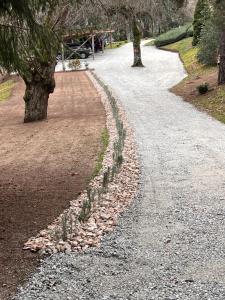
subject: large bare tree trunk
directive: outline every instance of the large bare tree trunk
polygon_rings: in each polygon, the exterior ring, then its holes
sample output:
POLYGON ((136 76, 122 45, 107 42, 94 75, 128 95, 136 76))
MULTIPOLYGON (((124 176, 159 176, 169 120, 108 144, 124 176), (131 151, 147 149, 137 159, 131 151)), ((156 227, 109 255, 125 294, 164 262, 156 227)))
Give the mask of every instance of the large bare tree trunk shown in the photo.
POLYGON ((225 84, 225 30, 221 35, 220 40, 219 53, 220 61, 219 66, 218 83, 219 85, 224 84, 225 84))
POLYGON ((25 114, 24 121, 25 123, 43 120, 47 118, 47 114, 49 94, 54 92, 55 84, 54 76, 55 66, 55 62, 43 65, 37 70, 33 71, 32 77, 28 81, 25 77, 24 80, 26 85, 26 89, 24 98, 25 104, 25 114))
POLYGON ((134 42, 133 40, 134 56, 134 60, 133 67, 144 67, 142 62, 141 53, 141 33, 138 27, 136 18, 135 19, 134 17, 132 26, 133 34, 134 42))

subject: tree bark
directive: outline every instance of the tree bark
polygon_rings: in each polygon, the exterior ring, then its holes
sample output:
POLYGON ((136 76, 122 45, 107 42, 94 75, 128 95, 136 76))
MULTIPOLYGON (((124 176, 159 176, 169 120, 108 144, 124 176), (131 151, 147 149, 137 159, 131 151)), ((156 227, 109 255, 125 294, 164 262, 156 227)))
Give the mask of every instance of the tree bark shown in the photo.
POLYGON ((24 80, 26 85, 26 89, 24 98, 25 104, 25 114, 24 121, 25 123, 43 120, 47 118, 47 114, 49 94, 54 92, 55 86, 54 74, 55 70, 55 61, 54 63, 44 64, 39 66, 38 70, 33 70, 31 77, 30 79, 24 78, 24 80))
POLYGON ((225 31, 223 31, 220 38, 219 55, 219 66, 218 83, 220 85, 225 84, 225 31))
POLYGON ((126 25, 126 37, 128 42, 131 42, 131 34, 130 25, 128 22, 126 25))
POLYGON ((133 34, 134 42, 133 40, 134 57, 134 62, 132 67, 144 67, 142 62, 141 53, 141 33, 138 27, 136 18, 134 18, 132 26, 133 34))

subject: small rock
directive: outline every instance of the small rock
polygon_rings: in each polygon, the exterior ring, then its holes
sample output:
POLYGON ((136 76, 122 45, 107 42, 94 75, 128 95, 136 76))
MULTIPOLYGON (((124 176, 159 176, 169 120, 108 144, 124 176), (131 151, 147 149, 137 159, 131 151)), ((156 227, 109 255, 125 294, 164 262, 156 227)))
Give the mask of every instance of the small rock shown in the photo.
POLYGON ((190 279, 186 279, 185 282, 188 283, 193 283, 195 281, 193 279, 189 278, 190 279))
POLYGON ((71 241, 70 243, 72 247, 77 247, 78 246, 78 242, 76 241, 71 241))
POLYGON ((101 213, 100 216, 102 219, 107 220, 111 218, 111 215, 109 214, 101 213))
POLYGON ((47 235, 47 231, 46 230, 42 230, 39 235, 41 237, 45 237, 47 235))

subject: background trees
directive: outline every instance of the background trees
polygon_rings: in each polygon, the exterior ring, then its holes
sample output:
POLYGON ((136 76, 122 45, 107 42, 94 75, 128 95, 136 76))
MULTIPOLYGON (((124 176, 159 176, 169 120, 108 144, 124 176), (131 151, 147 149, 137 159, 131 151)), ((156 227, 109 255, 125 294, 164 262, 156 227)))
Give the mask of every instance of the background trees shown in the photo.
POLYGON ((143 66, 141 54, 141 49, 140 44, 143 33, 148 36, 152 36, 153 34, 157 34, 166 29, 169 28, 175 24, 179 24, 183 15, 181 11, 177 13, 178 9, 182 8, 186 1, 184 0, 174 0, 176 1, 168 0, 127 0, 123 1, 117 0, 112 1, 108 0, 102 0, 100 10, 106 14, 109 24, 114 28, 119 26, 126 32, 128 39, 132 36, 133 42, 134 58, 133 67, 141 67, 143 66))
POLYGON ((219 30, 214 21, 213 18, 209 18, 211 19, 207 20, 201 32, 201 34, 200 39, 198 45, 199 51, 197 56, 199 61, 203 64, 206 65, 214 65, 217 63, 218 55, 219 32, 219 30))
POLYGON ((41 120, 47 117, 48 94, 54 90, 54 73, 55 55, 57 51, 57 39, 53 32, 54 28, 52 26, 54 21, 53 12, 57 1, 26 1, 22 0, 22 4, 17 1, 13 0, 11 1, 1 1, 1 8, 0 41, 3 46, 0 50, 0 65, 10 72, 15 70, 22 77, 26 85, 26 90, 24 98, 25 102, 25 122, 41 120))
POLYGON ((77 28, 89 26, 104 27, 116 27, 120 26, 129 36, 130 31, 133 37, 134 61, 133 66, 138 67, 143 66, 141 56, 141 49, 140 44, 143 31, 147 35, 162 30, 167 26, 172 26, 173 23, 179 22, 177 15, 177 10, 184 5, 185 0, 125 0, 122 2, 119 0, 54 0, 0 0, 0 43, 5 46, 0 48, 0 66, 7 70, 8 72, 15 71, 22 77, 26 85, 26 89, 24 98, 25 102, 25 114, 24 121, 28 122, 46 119, 49 94, 53 92, 55 87, 54 74, 57 53, 64 33, 70 30, 76 30, 77 28))
POLYGON ((194 32, 193 37, 193 46, 195 46, 199 43, 201 35, 201 32, 204 26, 205 26, 205 22, 210 18, 211 12, 210 6, 209 4, 209 0, 198 0, 195 11, 194 17, 193 28, 194 32))
MULTIPOLYGON (((225 2, 222 0, 199 0, 196 8, 196 12, 195 16, 194 25, 196 32, 195 42, 197 41, 199 48, 198 58, 201 63, 210 65, 215 64, 219 62, 218 84, 225 84, 225 2), (200 21, 197 20, 199 15, 200 21), (204 15, 204 18, 200 17, 204 15), (204 5, 201 4, 204 2, 204 5)), ((196 42, 193 43, 196 44, 196 42)))
POLYGON ((22 0, 22 3, 15 0, 9 1, 1 1, 0 10, 1 15, 0 28, 0 43, 5 46, 0 48, 0 65, 10 72, 15 70, 22 77, 26 85, 26 89, 24 98, 25 102, 25 114, 24 121, 28 122, 47 119, 47 111, 49 94, 53 92, 55 87, 54 76, 57 52, 58 52, 63 32, 69 28, 70 24, 69 20, 71 20, 74 15, 78 5, 78 1, 73 2, 64 0, 59 1, 55 0, 50 0, 46 1, 40 0, 22 0))

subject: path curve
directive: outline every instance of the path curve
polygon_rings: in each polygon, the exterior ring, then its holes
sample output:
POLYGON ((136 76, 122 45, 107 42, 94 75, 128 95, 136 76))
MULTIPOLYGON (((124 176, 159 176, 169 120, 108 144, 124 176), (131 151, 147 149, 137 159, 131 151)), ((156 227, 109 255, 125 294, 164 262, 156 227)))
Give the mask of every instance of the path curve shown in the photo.
POLYGON ((40 271, 21 294, 21 299, 46 299, 125 300, 178 299, 182 300, 225 299, 225 157, 225 126, 205 114, 198 111, 167 90, 184 77, 185 73, 177 54, 161 51, 151 47, 143 47, 143 60, 146 67, 138 69, 130 68, 132 46, 129 44, 119 49, 109 50, 104 56, 98 55, 96 62, 89 64, 95 67, 98 75, 115 91, 126 110, 130 121, 134 127, 143 168, 142 181, 142 192, 139 198, 121 219, 118 228, 111 236, 107 236, 101 248, 84 255, 75 254, 54 256, 46 260, 40 271))

